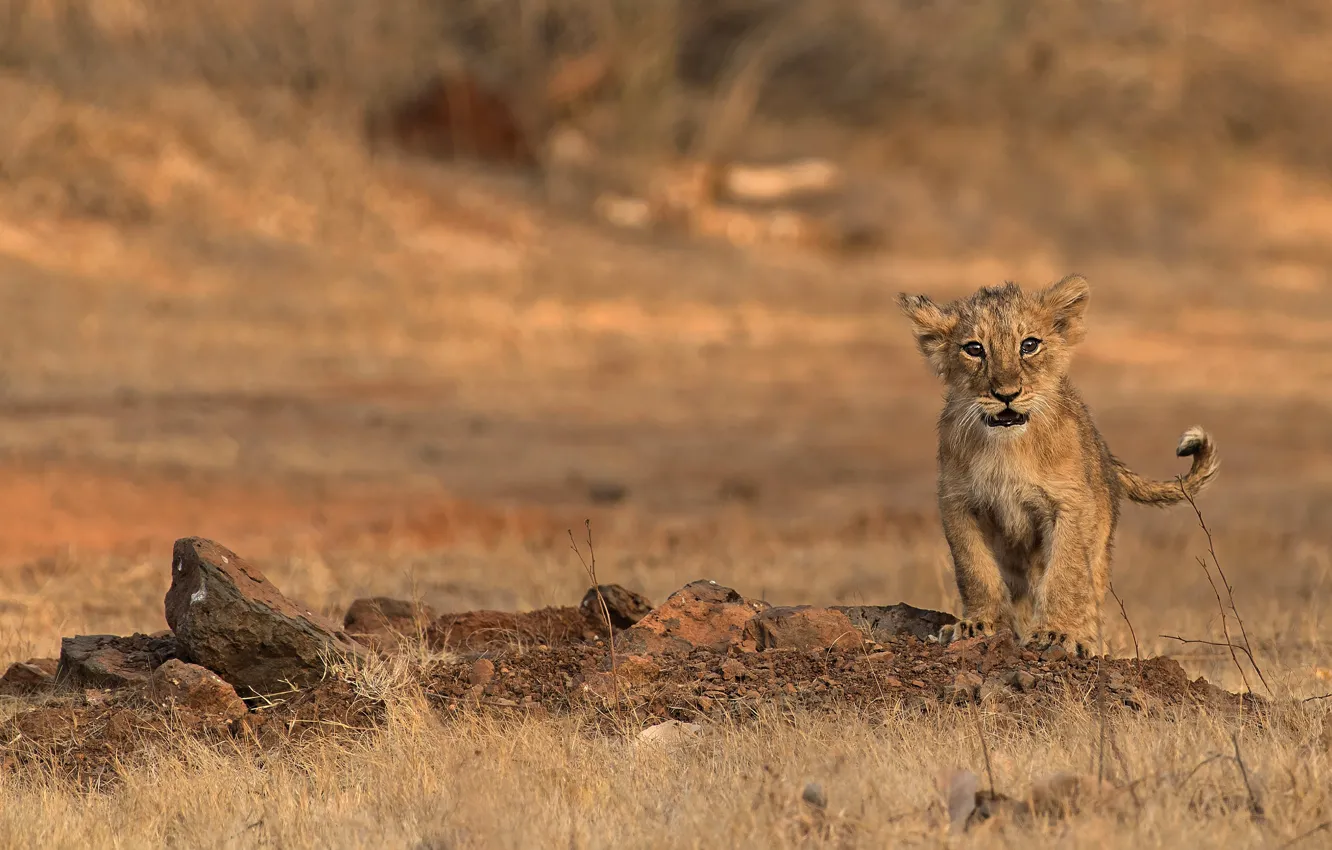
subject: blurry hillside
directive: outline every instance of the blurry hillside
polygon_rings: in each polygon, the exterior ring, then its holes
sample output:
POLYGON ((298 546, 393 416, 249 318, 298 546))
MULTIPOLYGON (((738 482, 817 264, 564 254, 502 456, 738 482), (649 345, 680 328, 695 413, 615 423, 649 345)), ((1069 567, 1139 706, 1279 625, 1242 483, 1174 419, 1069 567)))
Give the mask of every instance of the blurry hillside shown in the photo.
POLYGON ((877 0, 0 0, 0 516, 0 562, 77 544, 94 550, 166 544, 183 532, 213 535, 240 549, 305 534, 319 545, 418 535, 428 548, 470 529, 530 528, 506 506, 569 512, 541 527, 562 551, 565 527, 591 509, 628 512, 654 528, 683 514, 707 523, 730 513, 789 533, 792 516, 832 534, 923 528, 936 545, 932 425, 939 391, 915 352, 892 300, 901 288, 947 296, 1010 278, 1036 285, 1077 269, 1094 281, 1096 312, 1075 372, 1112 446, 1145 474, 1172 475, 1179 430, 1202 420, 1225 448, 1226 479, 1213 514, 1323 517, 1332 500, 1323 416, 1305 415, 1332 376, 1328 277, 1332 250, 1332 7, 1312 0, 894 2, 877 0))
POLYGON ((200 232, 235 229, 297 241, 390 244, 437 198, 418 172, 393 171, 381 162, 404 144, 421 155, 508 160, 491 168, 515 177, 508 189, 588 212, 603 189, 644 194, 661 164, 828 157, 850 174, 839 213, 875 230, 874 244, 917 254, 1058 252, 1076 261, 1108 253, 1199 258, 1227 266, 1255 254, 1299 269, 1325 263, 1332 230, 1332 7, 1316 1, 1191 0, 1163 5, 1142 0, 919 2, 868 0, 386 0, 374 3, 323 0, 2 0, 0 8, 0 201, 6 219, 71 218, 200 232), (481 128, 481 141, 458 137, 431 103, 449 91, 481 128))

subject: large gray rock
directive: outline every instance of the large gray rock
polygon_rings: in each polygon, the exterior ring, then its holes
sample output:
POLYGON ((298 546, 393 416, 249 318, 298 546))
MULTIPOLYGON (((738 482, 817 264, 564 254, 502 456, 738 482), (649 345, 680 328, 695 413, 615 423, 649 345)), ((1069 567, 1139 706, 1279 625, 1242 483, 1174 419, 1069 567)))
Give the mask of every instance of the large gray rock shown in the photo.
POLYGON ((179 658, 212 670, 235 687, 241 695, 277 693, 315 683, 325 674, 327 658, 336 653, 360 655, 366 650, 331 623, 282 595, 255 567, 221 545, 199 537, 178 539, 173 548, 172 585, 165 598, 166 619, 177 637, 179 658))

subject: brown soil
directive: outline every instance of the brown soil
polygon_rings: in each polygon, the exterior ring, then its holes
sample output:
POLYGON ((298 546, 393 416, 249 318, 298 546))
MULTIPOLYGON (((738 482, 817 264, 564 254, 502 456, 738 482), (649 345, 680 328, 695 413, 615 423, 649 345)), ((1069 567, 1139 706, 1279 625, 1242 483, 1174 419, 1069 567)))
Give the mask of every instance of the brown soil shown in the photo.
MULTIPOLYGON (((1201 678, 1190 680, 1177 662, 1166 658, 1077 660, 1056 651, 1040 655, 1017 648, 1008 634, 944 647, 905 637, 859 651, 708 651, 653 657, 619 656, 613 674, 604 641, 576 641, 462 657, 421 670, 421 682, 430 705, 446 719, 477 711, 501 716, 578 714, 605 731, 651 725, 666 719, 742 722, 771 712, 918 711, 978 704, 1020 723, 1037 722, 1074 698, 1113 712, 1201 711, 1261 719, 1268 704, 1257 696, 1230 694, 1201 678)), ((239 723, 228 724, 154 706, 138 691, 50 691, 39 705, 0 724, 0 735, 6 742, 3 769, 19 771, 38 765, 85 788, 103 788, 114 782, 118 768, 143 757, 181 732, 203 742, 225 740, 245 749, 273 750, 314 735, 353 736, 372 732, 385 717, 384 703, 358 694, 352 683, 334 679, 314 688, 256 707, 239 723)))
POLYGON ((1035 716, 1070 698, 1099 700, 1098 678, 1104 670, 1106 705, 1135 711, 1210 708, 1225 712, 1257 710, 1265 702, 1250 695, 1238 696, 1221 690, 1200 677, 1191 681, 1178 663, 1166 658, 1086 660, 1070 659, 1060 653, 1041 655, 1018 649, 1006 635, 944 649, 907 637, 860 652, 731 651, 724 656, 706 650, 666 657, 620 656, 616 674, 610 673, 610 660, 602 644, 549 647, 491 655, 496 674, 484 685, 472 685, 473 662, 465 660, 439 666, 430 673, 429 694, 453 712, 470 705, 490 709, 564 713, 592 708, 604 715, 628 716, 644 724, 663 719, 745 719, 774 706, 783 710, 818 711, 980 703, 1021 716, 1035 716))

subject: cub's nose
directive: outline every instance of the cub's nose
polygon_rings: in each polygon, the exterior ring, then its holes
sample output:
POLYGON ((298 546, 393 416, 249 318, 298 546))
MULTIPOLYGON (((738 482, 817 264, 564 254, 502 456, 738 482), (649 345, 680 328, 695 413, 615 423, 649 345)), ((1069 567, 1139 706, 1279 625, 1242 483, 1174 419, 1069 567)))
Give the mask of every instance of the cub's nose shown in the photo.
POLYGON ((1020 388, 1011 392, 1007 392, 992 388, 991 393, 997 399, 1006 404, 1010 403, 1020 395, 1020 388))

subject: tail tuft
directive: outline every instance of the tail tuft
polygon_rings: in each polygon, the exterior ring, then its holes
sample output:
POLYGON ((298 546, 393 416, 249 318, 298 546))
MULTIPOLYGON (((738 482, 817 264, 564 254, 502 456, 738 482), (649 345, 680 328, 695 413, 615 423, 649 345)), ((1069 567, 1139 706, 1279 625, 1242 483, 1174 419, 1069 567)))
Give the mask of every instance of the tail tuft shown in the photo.
POLYGON ((1210 437, 1201 426, 1193 426, 1184 432, 1175 451, 1178 457, 1195 456, 1210 444, 1210 437))
POLYGON ((1113 460, 1118 478, 1128 498, 1134 502, 1162 506, 1174 504, 1193 497, 1208 485, 1219 469, 1219 462, 1214 443, 1203 427, 1195 426, 1185 431, 1178 443, 1176 455, 1180 457, 1193 457, 1191 467, 1187 474, 1174 481, 1157 481, 1141 477, 1117 459, 1113 460))

